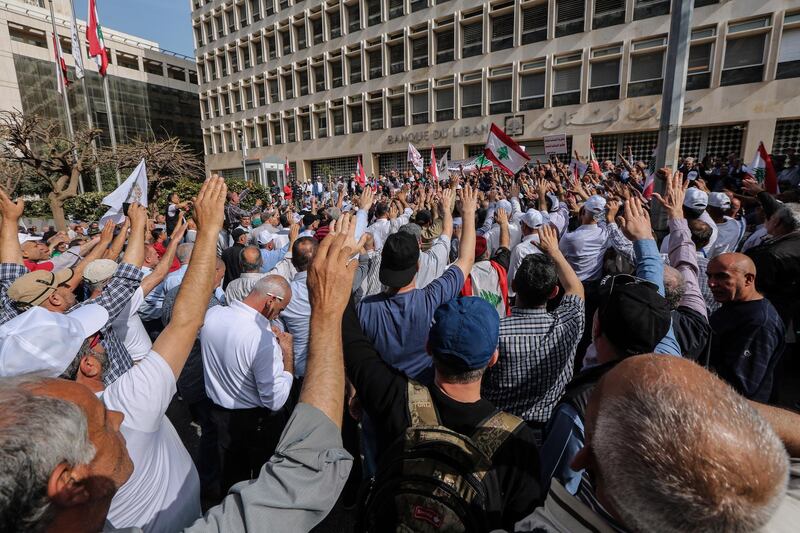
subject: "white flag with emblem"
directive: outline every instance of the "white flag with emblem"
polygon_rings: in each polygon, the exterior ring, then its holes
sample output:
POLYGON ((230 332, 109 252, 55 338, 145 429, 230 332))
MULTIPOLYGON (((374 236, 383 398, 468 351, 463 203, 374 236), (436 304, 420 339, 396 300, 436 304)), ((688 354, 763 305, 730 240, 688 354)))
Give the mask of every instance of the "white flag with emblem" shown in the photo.
POLYGON ((411 162, 414 167, 419 173, 423 173, 424 163, 423 158, 417 149, 409 142, 408 147, 407 161, 411 162))
POLYGON ((510 174, 516 174, 530 160, 530 156, 514 141, 507 135, 496 125, 492 124, 487 141, 485 146, 484 153, 487 158, 510 174))
POLYGON ((116 224, 122 223, 125 217, 124 213, 123 204, 127 203, 130 204, 136 202, 145 207, 148 205, 147 197, 148 193, 148 186, 145 160, 143 158, 138 166, 120 186, 102 200, 102 204, 110 207, 108 211, 100 218, 100 226, 104 225, 108 221, 112 221, 116 224))

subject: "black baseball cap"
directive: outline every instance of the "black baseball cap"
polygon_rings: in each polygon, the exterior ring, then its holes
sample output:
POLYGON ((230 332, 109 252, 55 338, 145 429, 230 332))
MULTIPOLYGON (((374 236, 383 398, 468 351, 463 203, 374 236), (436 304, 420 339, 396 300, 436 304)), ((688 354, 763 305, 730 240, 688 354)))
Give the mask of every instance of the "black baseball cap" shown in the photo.
POLYGON ((232 232, 231 236, 234 242, 237 242, 239 238, 243 235, 247 234, 247 231, 241 228, 235 228, 232 232))
POLYGON ((408 285, 417 273, 420 251, 418 242, 416 237, 408 233, 398 232, 389 236, 383 245, 379 277, 381 283, 391 288, 400 288, 408 285))
POLYGON ((667 300, 659 294, 657 286, 652 282, 626 274, 621 274, 614 276, 607 276, 601 281, 599 292, 598 318, 602 332, 617 349, 626 355, 633 355, 651 353, 668 332, 671 324, 671 313, 667 300))

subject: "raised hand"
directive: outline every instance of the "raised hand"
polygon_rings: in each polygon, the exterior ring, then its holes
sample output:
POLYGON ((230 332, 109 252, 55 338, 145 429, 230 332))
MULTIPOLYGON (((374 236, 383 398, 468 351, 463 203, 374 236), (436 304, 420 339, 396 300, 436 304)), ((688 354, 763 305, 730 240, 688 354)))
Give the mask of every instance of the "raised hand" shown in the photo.
POLYGON ((756 180, 751 177, 747 177, 742 180, 742 187, 744 191, 754 196, 761 192, 765 190, 756 180))
POLYGON ((312 313, 320 313, 333 316, 341 316, 348 302, 352 288, 353 279, 358 263, 350 259, 358 252, 358 245, 355 241, 355 224, 350 222, 350 216, 343 216, 320 244, 309 269, 307 282, 309 291, 309 298, 312 308, 312 313))
POLYGON ((4 221, 18 221, 22 216, 24 209, 24 200, 20 198, 15 202, 11 200, 7 194, 0 188, 0 213, 4 221))
POLYGON ((205 181, 200 191, 194 204, 194 219, 198 228, 198 232, 202 231, 206 232, 217 233, 222 229, 224 217, 224 209, 227 191, 227 185, 223 179, 216 175, 205 181))
POLYGON ((684 182, 682 173, 678 172, 673 175, 666 174, 665 198, 657 193, 652 194, 656 199, 664 208, 667 212, 670 219, 675 220, 683 218, 683 203, 685 195, 685 191, 688 186, 688 181, 684 182))
POLYGON ((617 217, 617 223, 627 238, 632 241, 652 239, 652 229, 648 212, 645 210, 639 198, 633 198, 627 203, 624 217, 617 217))
POLYGON ((539 249, 544 253, 551 257, 556 254, 560 253, 557 229, 549 224, 545 224, 539 228, 538 232, 539 238, 539 243, 534 242, 539 249))

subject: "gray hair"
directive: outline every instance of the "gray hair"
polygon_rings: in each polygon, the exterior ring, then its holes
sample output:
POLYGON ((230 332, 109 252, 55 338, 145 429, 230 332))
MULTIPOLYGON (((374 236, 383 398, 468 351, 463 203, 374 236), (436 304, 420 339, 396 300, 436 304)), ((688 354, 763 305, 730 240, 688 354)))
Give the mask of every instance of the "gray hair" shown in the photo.
POLYGON ((663 277, 665 292, 665 296, 671 310, 677 309, 686 292, 686 284, 685 279, 682 273, 673 267, 665 264, 663 277))
POLYGON ((786 203, 779 208, 774 214, 783 227, 787 228, 788 232, 797 231, 800 227, 800 204, 796 203, 786 203))
POLYGON ((291 297, 291 290, 289 284, 282 276, 276 275, 267 275, 259 280, 252 289, 250 294, 258 294, 258 296, 265 298, 271 295, 274 296, 286 299, 291 297))
POLYGON ((784 496, 788 473, 788 457, 782 444, 771 427, 744 399, 723 383, 704 388, 690 385, 676 376, 667 377, 663 369, 657 377, 645 383, 632 384, 627 393, 604 399, 600 407, 591 442, 604 492, 628 529, 635 532, 655 531, 668 532, 702 531, 707 532, 747 532, 757 530, 770 519, 784 496))
POLYGON ((77 378, 81 360, 86 356, 90 355, 96 358, 100 365, 101 369, 101 377, 105 377, 106 371, 108 370, 109 364, 107 353, 93 350, 90 345, 91 337, 86 339, 85 339, 77 354, 73 360, 60 376, 60 377, 74 382, 77 378))
POLYGON ((76 405, 68 401, 52 397, 35 395, 30 389, 46 381, 40 378, 25 376, 0 379, 0 464, 4 465, 0 473, 0 531, 44 531, 52 520, 55 512, 47 495, 47 485, 54 469, 63 461, 71 465, 88 464, 94 458, 95 449, 88 437, 88 422, 82 410, 76 405))
POLYGON ((194 245, 193 243, 184 243, 177 246, 176 255, 181 264, 187 264, 191 257, 194 245))

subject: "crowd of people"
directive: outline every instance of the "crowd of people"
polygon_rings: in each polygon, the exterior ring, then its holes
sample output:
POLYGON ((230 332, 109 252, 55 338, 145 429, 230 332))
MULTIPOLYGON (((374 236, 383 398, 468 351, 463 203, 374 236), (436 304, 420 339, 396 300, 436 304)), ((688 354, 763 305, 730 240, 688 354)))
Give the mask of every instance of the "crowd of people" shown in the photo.
POLYGON ((36 236, 19 226, 25 204, 0 191, 0 523, 2 531, 311 531, 336 512, 356 531, 509 531, 564 532, 793 531, 800 522, 800 421, 790 388, 800 373, 800 175, 794 154, 777 162, 781 193, 769 193, 737 160, 682 160, 677 171, 657 170, 655 195, 646 191, 647 164, 619 155, 619 161, 570 166, 556 159, 528 164, 514 176, 497 168, 461 168, 437 179, 428 173, 394 171, 360 183, 356 175, 288 183, 263 202, 229 190, 223 178, 208 177, 195 199, 170 194, 163 214, 132 203, 122 224, 77 223, 36 236))

